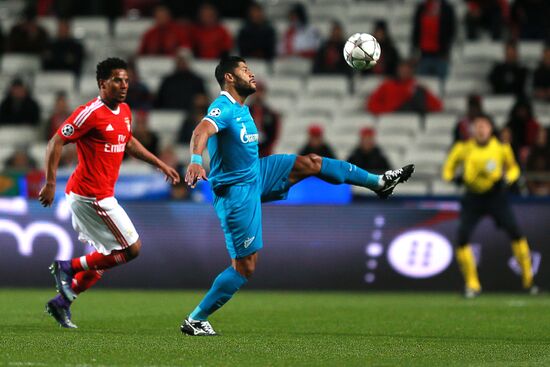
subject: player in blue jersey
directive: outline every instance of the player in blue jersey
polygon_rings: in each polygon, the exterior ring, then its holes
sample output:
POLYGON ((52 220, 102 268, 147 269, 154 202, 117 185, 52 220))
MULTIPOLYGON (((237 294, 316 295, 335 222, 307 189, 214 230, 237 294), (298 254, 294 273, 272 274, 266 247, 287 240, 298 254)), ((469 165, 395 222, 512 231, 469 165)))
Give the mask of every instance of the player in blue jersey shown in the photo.
POLYGON ((258 131, 247 107, 244 103, 247 97, 256 91, 256 83, 253 72, 248 68, 244 59, 234 56, 221 59, 215 71, 215 76, 222 90, 218 98, 210 105, 207 114, 194 130, 191 141, 192 158, 187 170, 185 181, 194 188, 198 180, 208 180, 202 164, 202 153, 207 146, 211 158, 209 179, 214 193, 214 207, 225 235, 226 246, 232 260, 231 265, 217 276, 205 297, 195 309, 182 323, 181 331, 187 335, 217 335, 207 318, 226 303, 247 281, 254 272, 258 258, 258 251, 263 247, 261 223, 262 219, 261 202, 285 199, 291 186, 308 177, 315 176, 334 184, 346 183, 371 189, 383 198, 387 198, 393 191, 396 185, 407 180, 414 171, 414 165, 408 165, 400 169, 388 171, 381 175, 371 174, 349 163, 314 155, 299 156, 292 154, 274 155, 259 159, 258 151, 258 131))

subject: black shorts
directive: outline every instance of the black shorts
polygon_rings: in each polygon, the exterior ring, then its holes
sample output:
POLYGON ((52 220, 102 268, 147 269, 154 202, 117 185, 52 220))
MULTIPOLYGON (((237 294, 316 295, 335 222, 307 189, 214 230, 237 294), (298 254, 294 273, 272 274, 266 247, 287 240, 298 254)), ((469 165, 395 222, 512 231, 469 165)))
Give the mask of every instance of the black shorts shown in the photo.
POLYGON ((518 226, 507 195, 505 191, 501 190, 494 190, 482 194, 466 193, 461 202, 460 222, 458 232, 458 245, 462 246, 469 243, 471 235, 479 221, 486 215, 490 216, 495 222, 498 227, 504 229, 514 241, 521 238, 522 234, 518 226))

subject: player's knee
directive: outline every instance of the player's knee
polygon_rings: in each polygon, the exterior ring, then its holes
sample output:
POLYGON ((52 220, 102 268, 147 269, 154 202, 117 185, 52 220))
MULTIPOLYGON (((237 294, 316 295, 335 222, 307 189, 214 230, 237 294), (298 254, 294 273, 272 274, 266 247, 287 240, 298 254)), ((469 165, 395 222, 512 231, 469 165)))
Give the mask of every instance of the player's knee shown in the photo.
POLYGON ((128 248, 126 252, 127 258, 128 262, 129 261, 138 257, 141 249, 141 242, 142 241, 138 240, 128 248))
POLYGON ((299 156, 297 158, 296 164, 302 172, 312 175, 318 174, 321 170, 322 161, 322 157, 315 154, 307 154, 309 155, 299 156))

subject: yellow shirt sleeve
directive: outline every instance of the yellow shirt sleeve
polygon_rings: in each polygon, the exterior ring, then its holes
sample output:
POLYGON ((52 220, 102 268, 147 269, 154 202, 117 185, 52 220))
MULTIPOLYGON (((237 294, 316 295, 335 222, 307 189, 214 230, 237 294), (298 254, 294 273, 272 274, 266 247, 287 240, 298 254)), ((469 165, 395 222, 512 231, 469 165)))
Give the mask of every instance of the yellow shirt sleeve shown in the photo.
POLYGON ((516 161, 511 147, 508 143, 503 146, 504 163, 506 172, 505 173, 505 179, 508 184, 511 184, 518 180, 520 174, 520 170, 519 166, 516 161))
POLYGON ((442 175, 443 180, 450 182, 454 178, 457 166, 462 162, 463 158, 462 156, 464 147, 464 143, 458 141, 452 148, 443 166, 442 175))

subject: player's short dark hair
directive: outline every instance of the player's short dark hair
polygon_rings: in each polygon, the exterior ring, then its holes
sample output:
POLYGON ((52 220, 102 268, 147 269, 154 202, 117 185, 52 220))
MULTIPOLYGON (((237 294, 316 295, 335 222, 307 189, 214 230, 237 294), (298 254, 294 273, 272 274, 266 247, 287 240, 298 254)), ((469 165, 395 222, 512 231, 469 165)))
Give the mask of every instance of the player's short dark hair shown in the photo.
POLYGON ((111 75, 113 70, 118 69, 122 69, 127 70, 128 66, 127 62, 119 58, 107 58, 97 64, 96 73, 96 79, 99 84, 99 80, 105 80, 109 79, 111 75))
POLYGON ((238 56, 228 56, 221 59, 215 70, 215 77, 221 88, 223 89, 225 81, 224 77, 226 73, 233 73, 238 66, 239 62, 246 62, 244 59, 238 56))

